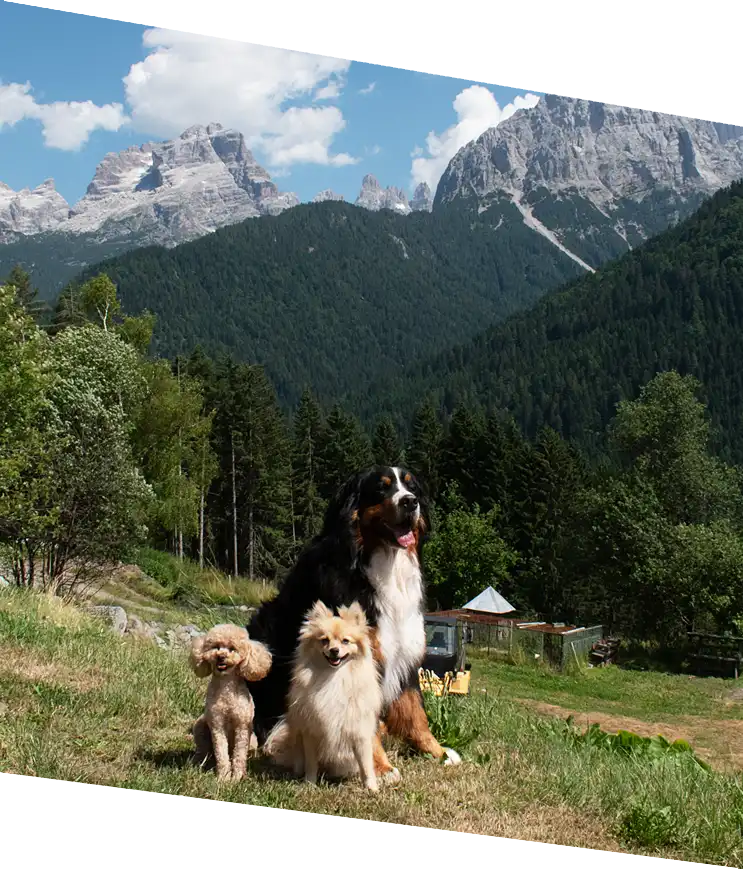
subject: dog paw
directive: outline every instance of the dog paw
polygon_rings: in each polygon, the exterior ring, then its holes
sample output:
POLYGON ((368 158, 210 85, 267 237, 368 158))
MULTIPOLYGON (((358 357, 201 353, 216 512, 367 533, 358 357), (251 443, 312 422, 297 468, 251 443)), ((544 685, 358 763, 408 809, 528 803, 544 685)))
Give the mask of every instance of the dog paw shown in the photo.
POLYGON ((443 765, 457 765, 461 763, 461 756, 453 749, 444 747, 444 752, 443 765))
POLYGON ((386 785, 398 785, 401 781, 401 774, 397 768, 392 768, 386 772, 380 777, 382 782, 386 785))

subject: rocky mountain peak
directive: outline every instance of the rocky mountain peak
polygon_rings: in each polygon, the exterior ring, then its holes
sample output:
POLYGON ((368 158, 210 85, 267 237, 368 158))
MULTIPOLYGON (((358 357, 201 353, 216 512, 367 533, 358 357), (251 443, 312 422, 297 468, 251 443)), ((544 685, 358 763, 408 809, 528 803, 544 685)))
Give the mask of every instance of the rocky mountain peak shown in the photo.
POLYGON ((743 129, 726 125, 578 99, 546 94, 534 108, 521 110, 458 151, 443 176, 437 190, 436 202, 442 204, 458 197, 476 196, 481 201, 497 191, 522 197, 542 187, 554 195, 577 191, 601 207, 623 198, 640 199, 660 186, 682 193, 696 189, 708 195, 743 174, 743 129))
POLYGON ((49 180, 34 191, 15 192, 5 185, 0 186, 0 240, 52 231, 80 234, 95 233, 103 241, 131 238, 134 243, 174 245, 200 236, 226 225, 265 214, 276 214, 299 203, 295 193, 281 193, 268 173, 255 159, 240 132, 211 122, 208 126, 193 125, 171 141, 147 143, 107 154, 99 164, 83 198, 71 210, 49 180))
POLYGON ((336 193, 330 189, 326 189, 321 191, 314 196, 312 202, 316 203, 328 201, 344 201, 344 196, 336 193))
POLYGON ((376 211, 387 209, 403 214, 410 214, 411 208, 404 190, 394 187, 382 188, 375 176, 368 174, 363 178, 360 192, 355 202, 357 206, 376 211))
POLYGON ((48 179, 33 189, 25 188, 17 192, 4 183, 0 183, 0 243, 14 241, 20 236, 52 230, 69 217, 69 205, 56 189, 53 179, 48 179))
POLYGON ((425 181, 416 186, 410 205, 412 211, 431 211, 433 206, 433 196, 430 187, 425 181))

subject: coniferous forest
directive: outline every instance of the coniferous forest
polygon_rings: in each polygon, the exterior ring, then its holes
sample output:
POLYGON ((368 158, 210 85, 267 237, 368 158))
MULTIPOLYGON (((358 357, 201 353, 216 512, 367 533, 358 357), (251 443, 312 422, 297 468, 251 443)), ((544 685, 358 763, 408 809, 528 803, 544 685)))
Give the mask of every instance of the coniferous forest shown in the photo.
POLYGON ((594 454, 606 451, 606 430, 620 399, 634 396, 656 373, 672 369, 699 378, 714 425, 713 445, 724 457, 743 464, 743 370, 739 364, 743 326, 743 181, 713 195, 692 217, 597 271, 547 295, 534 306, 486 330, 471 341, 373 383, 363 395, 359 390, 348 397, 364 420, 374 420, 378 414, 393 413, 401 426, 405 424, 400 408, 431 390, 449 413, 465 394, 491 408, 504 408, 513 414, 521 429, 533 437, 544 424, 594 454))
MULTIPOLYGON (((327 501, 347 475, 372 462, 405 464, 421 476, 434 501, 433 527, 424 552, 431 606, 456 607, 492 583, 523 613, 581 624, 603 623, 609 631, 674 648, 690 629, 743 630, 743 510, 740 435, 743 394, 738 363, 743 312, 743 184, 713 196, 694 217, 599 271, 549 295, 528 312, 515 314, 470 344, 389 376, 367 391, 346 372, 348 401, 335 404, 305 381, 314 358, 308 344, 339 341, 338 372, 349 358, 364 361, 364 354, 341 334, 314 335, 297 311, 292 316, 296 354, 279 374, 277 361, 262 366, 219 348, 188 347, 165 358, 152 352, 162 331, 177 329, 176 305, 187 316, 208 317, 207 309, 189 310, 196 263, 180 298, 172 254, 145 250, 129 259, 147 270, 163 262, 163 292, 172 296, 170 323, 123 302, 115 281, 117 265, 80 279, 61 295, 51 318, 42 311, 30 275, 15 268, 0 290, 0 542, 11 556, 18 584, 59 588, 84 576, 87 566, 126 559, 143 542, 253 580, 276 580, 318 528, 327 501)), ((376 310, 377 336, 393 343, 416 334, 417 318, 396 323, 376 310)), ((201 247, 183 245, 182 264, 201 247)), ((299 271, 282 284, 288 298, 299 271)))
POLYGON ((210 355, 228 353, 240 361, 263 364, 286 410, 294 406, 306 385, 329 403, 432 352, 432 348, 450 347, 477 334, 484 327, 526 306, 581 272, 580 267, 523 223, 514 205, 511 226, 496 231, 496 212, 475 216, 457 209, 403 216, 389 211, 373 212, 346 203, 328 202, 294 207, 279 216, 246 221, 169 250, 157 248, 140 249, 89 268, 61 292, 64 300, 75 294, 78 284, 103 271, 113 280, 126 311, 150 310, 159 318, 151 349, 170 358, 201 344, 210 355))

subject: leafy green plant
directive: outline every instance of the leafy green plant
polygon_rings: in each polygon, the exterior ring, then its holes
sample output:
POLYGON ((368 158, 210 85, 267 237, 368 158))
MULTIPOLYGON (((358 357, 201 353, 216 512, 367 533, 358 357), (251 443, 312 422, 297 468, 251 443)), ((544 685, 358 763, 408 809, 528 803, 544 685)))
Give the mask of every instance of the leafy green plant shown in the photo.
POLYGON ((585 731, 581 731, 573 725, 573 716, 569 716, 565 723, 565 735, 574 744, 584 744, 612 751, 629 756, 643 756, 652 762, 673 758, 681 758, 690 760, 706 771, 710 770, 709 765, 698 757, 688 742, 680 739, 672 742, 659 734, 652 737, 644 737, 626 730, 619 730, 616 734, 603 731, 597 723, 591 724, 585 731))
POLYGON ((680 822, 669 805, 659 808, 642 804, 635 804, 624 814, 618 826, 618 833, 625 841, 634 843, 647 848, 655 848, 672 845, 678 841, 680 822))
POLYGON ((479 735, 478 729, 472 726, 471 722, 465 721, 465 707, 461 699, 448 695, 440 697, 428 692, 424 692, 424 704, 432 733, 439 743, 456 751, 461 754, 467 750, 479 735))

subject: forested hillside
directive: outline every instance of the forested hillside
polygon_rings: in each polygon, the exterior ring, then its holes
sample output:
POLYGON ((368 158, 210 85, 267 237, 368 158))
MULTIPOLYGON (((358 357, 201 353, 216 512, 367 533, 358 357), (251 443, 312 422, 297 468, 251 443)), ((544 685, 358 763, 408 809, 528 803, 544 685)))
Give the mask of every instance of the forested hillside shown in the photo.
POLYGON ((409 365, 395 376, 373 383, 357 401, 358 391, 348 395, 368 422, 389 412, 403 425, 407 407, 429 391, 450 411, 466 395, 489 407, 509 410, 525 433, 532 436, 545 424, 594 452, 605 447, 604 432, 620 398, 635 398, 641 386, 657 372, 671 369, 694 375, 704 384, 705 396, 717 432, 714 446, 726 457, 743 461, 743 368, 740 363, 743 336, 743 183, 738 183, 710 198, 695 215, 603 268, 542 299, 538 304, 481 333, 474 339, 421 364, 409 365))
POLYGON ((534 302, 541 294, 580 273, 580 267, 541 236, 524 225, 519 214, 507 230, 485 213, 480 221, 454 208, 441 215, 418 213, 407 217, 388 212, 373 213, 344 203, 328 202, 296 207, 279 216, 250 220, 171 250, 148 248, 113 259, 83 274, 82 281, 102 270, 114 280, 125 310, 134 315, 147 308, 159 318, 152 350, 165 356, 189 352, 199 343, 212 355, 227 351, 239 360, 264 365, 284 404, 296 402, 304 385, 310 385, 323 398, 332 399, 406 363, 471 337, 484 326, 534 302))
POLYGON ((432 606, 458 606, 492 583, 524 614, 605 625, 608 630, 678 648, 691 625, 738 631, 743 623, 743 505, 740 468, 722 463, 710 450, 709 423, 696 380, 668 370, 645 382, 637 397, 616 407, 605 430, 608 461, 593 463, 554 430, 542 427, 533 438, 523 436, 513 419, 499 411, 487 412, 463 398, 448 417, 430 396, 407 410, 408 437, 386 416, 370 431, 342 406, 323 407, 308 389, 288 415, 280 408, 275 389, 263 368, 226 357, 214 361, 198 349, 186 358, 153 360, 147 351, 156 323, 149 317, 123 317, 112 281, 104 276, 85 282, 72 304, 58 311, 53 330, 39 328, 33 288, 26 275, 17 270, 0 289, 0 558, 19 585, 67 590, 81 581, 93 581, 103 566, 136 557, 143 543, 252 579, 278 579, 319 527, 325 506, 347 476, 370 463, 404 463, 420 475, 434 499, 433 528, 424 552, 432 606))

